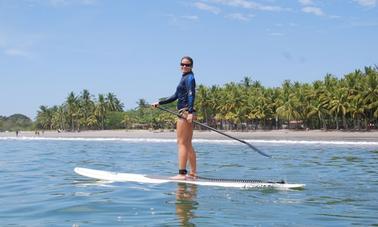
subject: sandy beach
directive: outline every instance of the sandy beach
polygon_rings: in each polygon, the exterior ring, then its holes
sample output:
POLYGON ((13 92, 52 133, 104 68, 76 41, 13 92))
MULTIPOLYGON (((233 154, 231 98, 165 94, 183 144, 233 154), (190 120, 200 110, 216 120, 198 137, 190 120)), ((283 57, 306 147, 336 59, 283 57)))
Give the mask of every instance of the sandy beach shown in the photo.
MULTIPOLYGON (((284 140, 329 141, 355 141, 378 142, 378 131, 345 132, 341 131, 325 131, 317 130, 303 131, 281 130, 259 131, 240 132, 230 131, 223 131, 226 133, 234 137, 241 139, 272 140, 284 140)), ((67 132, 47 131, 39 131, 39 135, 32 131, 20 131, 17 137, 34 137, 57 138, 144 138, 167 139, 172 139, 176 138, 176 132, 171 130, 157 130, 153 131, 147 130, 97 130, 95 131, 67 132)), ((227 140, 228 138, 216 132, 210 131, 194 131, 194 139, 215 139, 220 140, 224 139, 227 140)), ((0 132, 0 137, 16 137, 16 132, 0 132)))

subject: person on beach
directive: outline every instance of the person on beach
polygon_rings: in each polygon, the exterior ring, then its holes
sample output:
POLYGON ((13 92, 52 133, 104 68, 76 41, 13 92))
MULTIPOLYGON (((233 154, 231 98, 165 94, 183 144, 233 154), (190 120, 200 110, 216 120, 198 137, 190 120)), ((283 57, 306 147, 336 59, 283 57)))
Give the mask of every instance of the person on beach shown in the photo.
POLYGON ((177 121, 176 131, 177 135, 178 153, 178 161, 179 169, 178 174, 171 179, 185 179, 189 178, 193 179, 196 178, 196 154, 194 150, 192 145, 193 127, 193 120, 195 120, 195 112, 194 108, 195 96, 195 89, 196 85, 194 75, 192 71, 193 65, 193 59, 188 56, 184 56, 181 60, 180 65, 182 74, 181 79, 176 89, 176 92, 170 97, 165 100, 153 103, 152 106, 156 108, 160 105, 166 104, 178 100, 177 104, 177 108, 179 113, 181 117, 177 121), (188 160, 190 167, 190 171, 189 176, 186 168, 188 160))

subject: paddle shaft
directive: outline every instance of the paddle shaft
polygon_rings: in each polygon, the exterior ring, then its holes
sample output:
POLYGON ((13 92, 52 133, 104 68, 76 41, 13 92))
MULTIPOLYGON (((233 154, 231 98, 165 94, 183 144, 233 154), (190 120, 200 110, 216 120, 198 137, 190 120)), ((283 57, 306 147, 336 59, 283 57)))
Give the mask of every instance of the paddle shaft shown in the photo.
MULTIPOLYGON (((234 137, 218 130, 209 126, 194 120, 193 121, 194 123, 199 125, 205 128, 209 129, 227 137, 235 140, 247 145, 248 146, 255 151, 264 156, 267 157, 271 158, 271 156, 261 151, 260 150, 249 143, 245 141, 234 137)), ((168 109, 163 108, 159 106, 157 106, 157 108, 163 111, 170 113, 179 117, 179 118, 183 118, 181 115, 175 112, 168 109)))

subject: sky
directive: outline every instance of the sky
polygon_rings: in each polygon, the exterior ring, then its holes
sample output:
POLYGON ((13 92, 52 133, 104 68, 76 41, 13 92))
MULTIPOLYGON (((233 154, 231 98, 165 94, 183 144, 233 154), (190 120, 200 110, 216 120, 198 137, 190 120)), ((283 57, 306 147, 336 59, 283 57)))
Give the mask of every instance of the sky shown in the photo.
POLYGON ((179 65, 182 56, 189 55, 194 59, 194 71, 197 84, 209 86, 241 81, 246 77, 259 81, 266 87, 278 87, 286 80, 308 83, 323 79, 326 74, 330 73, 340 78, 354 70, 378 64, 378 0, 184 0, 0 0, 0 115, 7 116, 17 113, 24 114, 34 119, 40 106, 61 105, 72 90, 78 96, 83 89, 87 89, 95 96, 112 92, 125 104, 125 110, 135 108, 138 100, 143 98, 150 103, 173 94, 181 76, 179 65))

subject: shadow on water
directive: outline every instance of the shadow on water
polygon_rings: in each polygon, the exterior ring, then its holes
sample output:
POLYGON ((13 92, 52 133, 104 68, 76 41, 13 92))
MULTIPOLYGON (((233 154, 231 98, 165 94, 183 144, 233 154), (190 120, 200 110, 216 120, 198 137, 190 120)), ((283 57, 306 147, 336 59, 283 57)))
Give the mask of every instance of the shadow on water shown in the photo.
POLYGON ((195 216, 194 212, 197 208, 198 204, 196 201, 197 191, 197 185, 182 183, 178 183, 177 185, 176 198, 176 213, 177 217, 180 221, 181 226, 195 226, 195 224, 193 224, 192 220, 195 216))
POLYGON ((330 159, 333 161, 336 161, 341 160, 339 161, 355 162, 362 162, 362 159, 358 157, 354 156, 334 156, 330 159))

